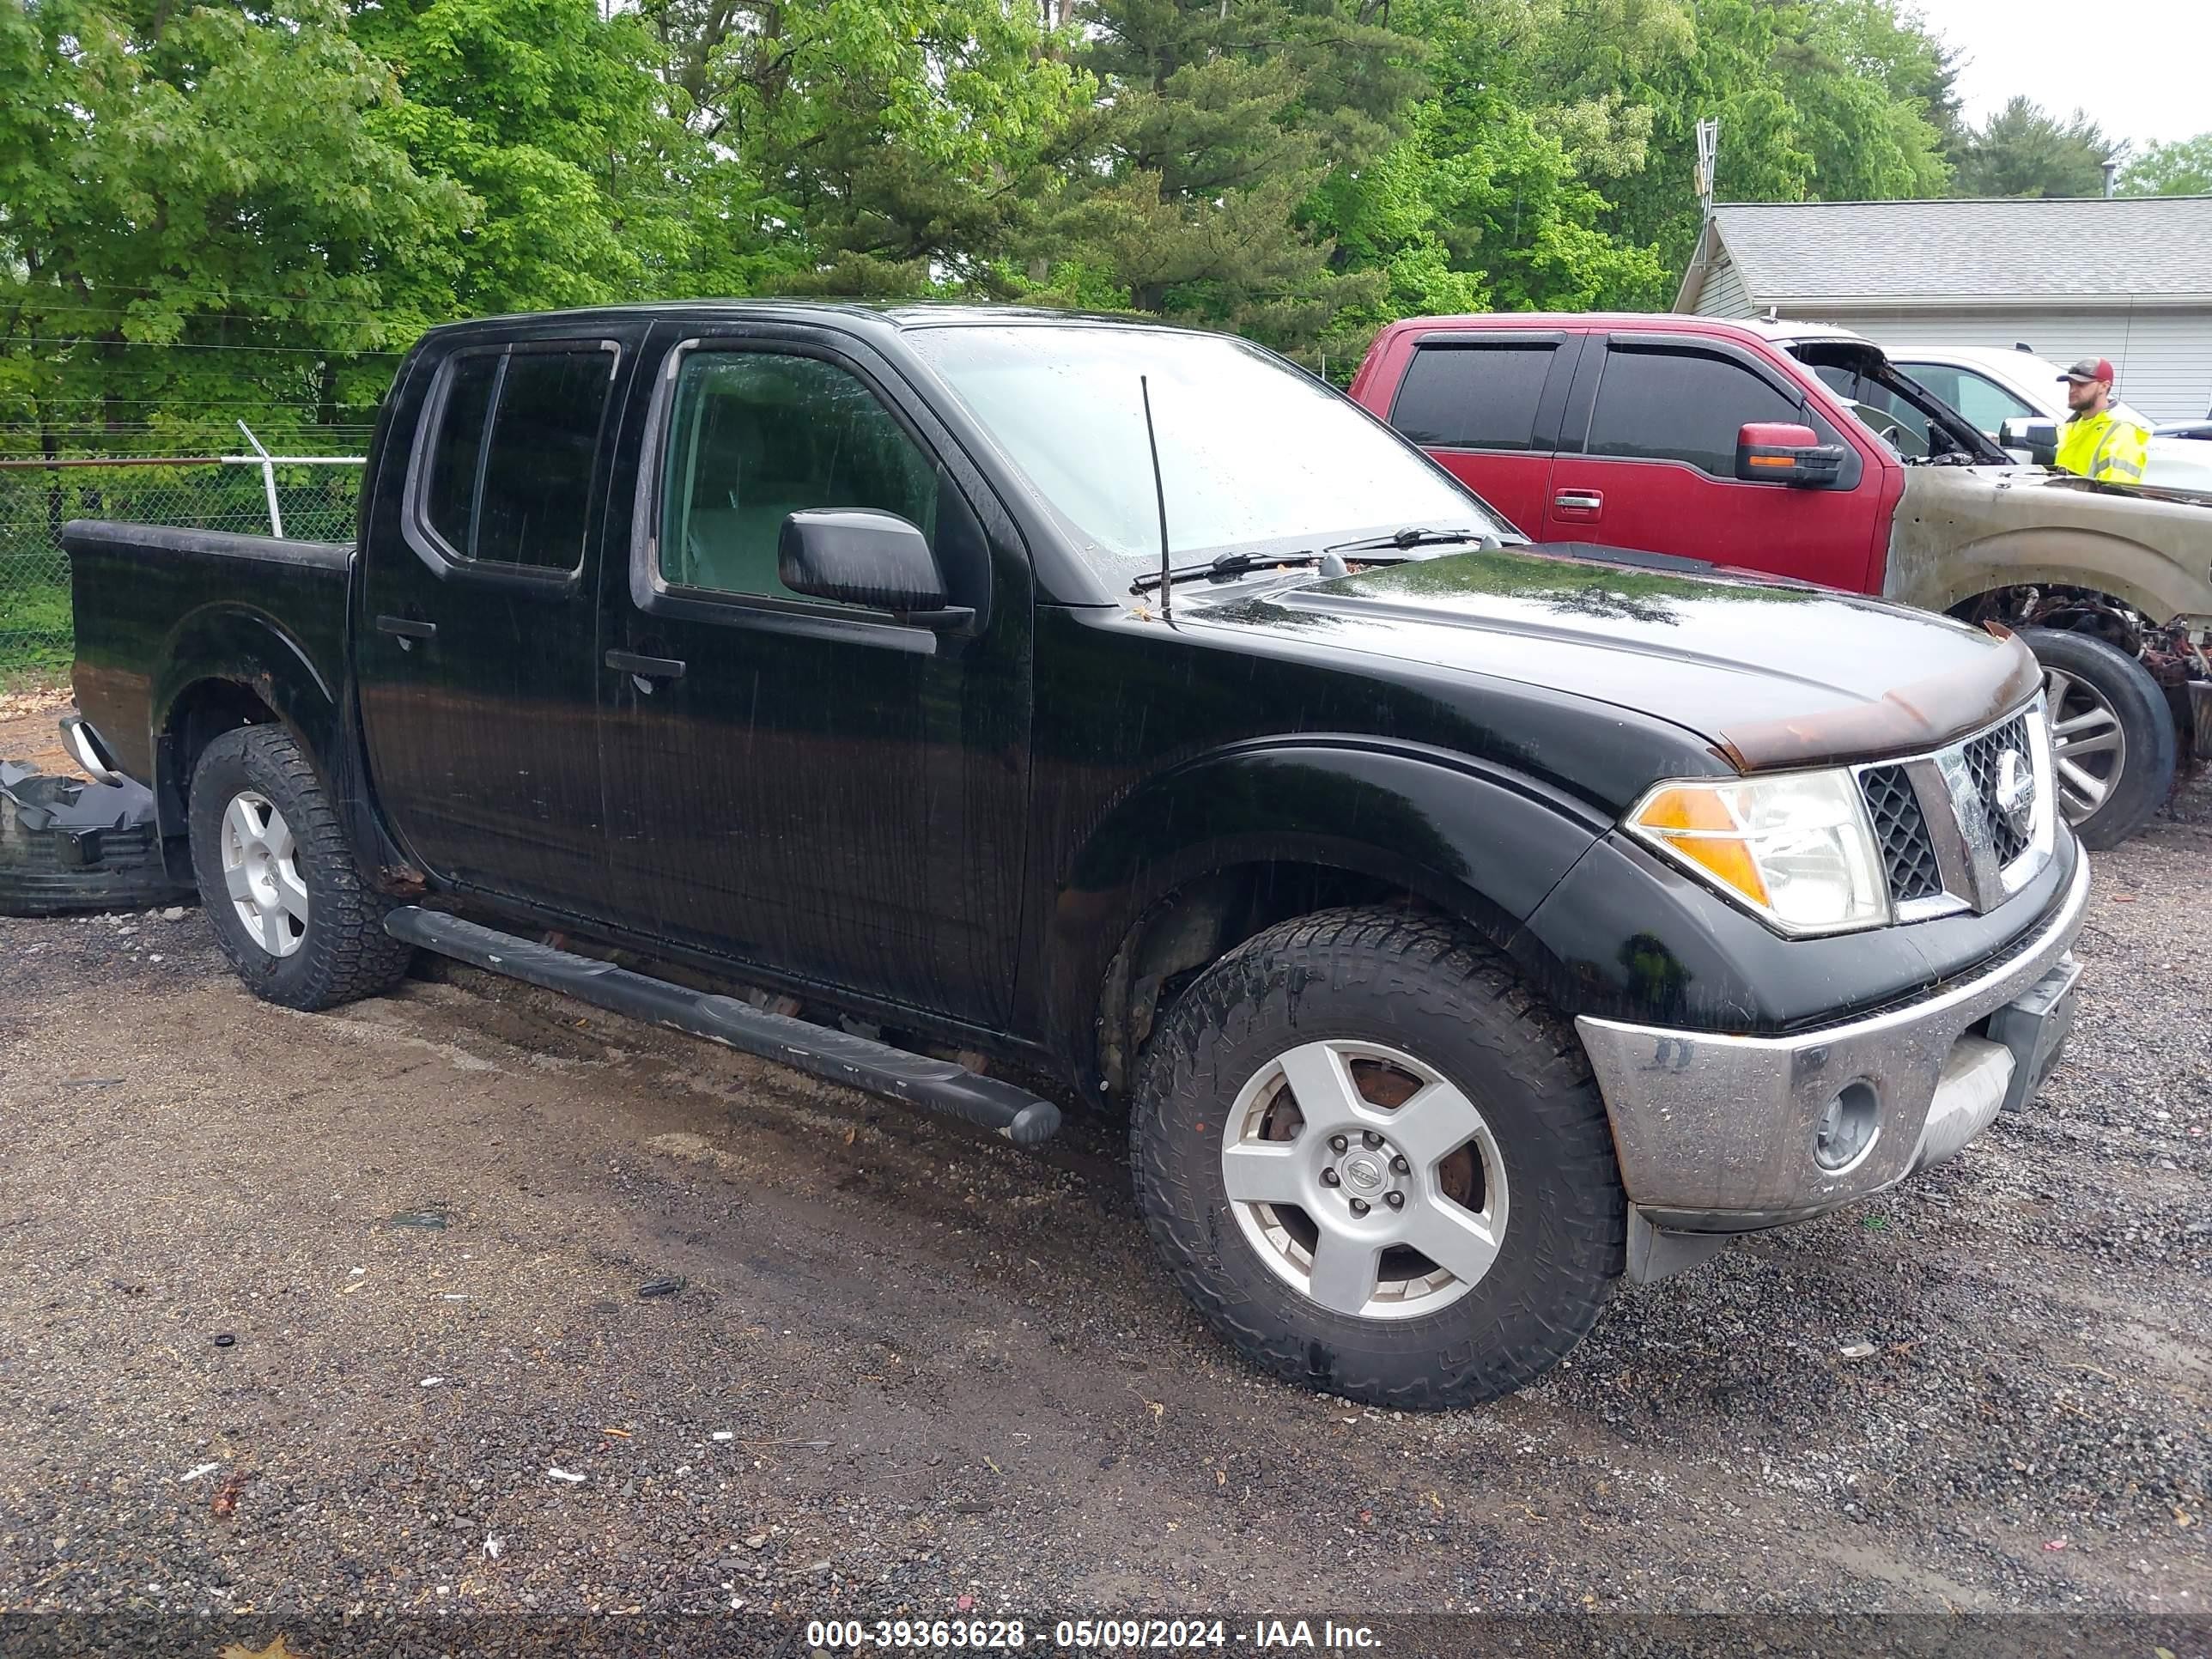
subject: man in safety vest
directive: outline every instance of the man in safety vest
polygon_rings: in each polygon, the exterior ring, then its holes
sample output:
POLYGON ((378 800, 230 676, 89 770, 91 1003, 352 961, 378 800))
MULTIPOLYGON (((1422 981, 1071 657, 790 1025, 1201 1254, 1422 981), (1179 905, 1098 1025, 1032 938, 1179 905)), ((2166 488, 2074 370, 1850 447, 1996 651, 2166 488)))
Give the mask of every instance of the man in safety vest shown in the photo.
POLYGON ((2138 485, 2143 480, 2148 432, 2115 408, 2112 400, 2113 368, 2107 359, 2085 359, 2076 362, 2060 378, 2068 384, 2068 403, 2074 414, 2061 429, 2055 463, 2059 469, 2097 481, 2138 485))

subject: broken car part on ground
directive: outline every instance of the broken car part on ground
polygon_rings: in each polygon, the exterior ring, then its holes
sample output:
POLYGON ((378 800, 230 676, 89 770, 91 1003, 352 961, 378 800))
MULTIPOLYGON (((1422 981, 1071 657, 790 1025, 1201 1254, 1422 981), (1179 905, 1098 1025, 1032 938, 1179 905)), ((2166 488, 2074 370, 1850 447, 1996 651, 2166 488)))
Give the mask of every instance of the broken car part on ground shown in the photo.
POLYGON ((105 781, 41 774, 27 764, 0 760, 0 915, 40 915, 165 906, 191 894, 191 883, 173 877, 166 866, 151 793, 143 785, 121 776, 105 781))

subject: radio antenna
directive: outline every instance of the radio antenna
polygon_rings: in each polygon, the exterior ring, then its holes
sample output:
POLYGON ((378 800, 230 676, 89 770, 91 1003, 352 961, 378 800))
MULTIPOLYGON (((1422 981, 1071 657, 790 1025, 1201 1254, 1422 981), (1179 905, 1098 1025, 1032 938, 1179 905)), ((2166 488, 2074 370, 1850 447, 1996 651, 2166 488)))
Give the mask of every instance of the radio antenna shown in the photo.
POLYGON ((1163 621, 1171 622, 1171 600, 1170 555, 1163 478, 1149 395, 1148 377, 1140 374, 1139 381, 1156 497, 1160 542, 1160 576, 1158 589, 1163 621))

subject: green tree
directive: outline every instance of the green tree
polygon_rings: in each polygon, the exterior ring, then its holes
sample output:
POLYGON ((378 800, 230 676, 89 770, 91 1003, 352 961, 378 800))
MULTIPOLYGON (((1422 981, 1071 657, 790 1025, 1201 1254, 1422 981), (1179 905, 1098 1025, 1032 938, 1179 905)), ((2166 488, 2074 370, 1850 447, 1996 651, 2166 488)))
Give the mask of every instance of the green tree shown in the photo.
POLYGON ((1848 200, 1942 193, 1950 176, 1948 154, 1957 124, 1954 58, 1894 0, 1698 0, 1695 51, 1659 63, 1622 85, 1622 95, 1652 112, 1649 164, 1613 185, 1608 227, 1626 241, 1656 244, 1670 273, 1680 272, 1701 228, 1694 179, 1696 121, 1711 116, 1721 122, 1715 196, 1721 201, 1848 200))
POLYGON ((396 70, 403 98, 374 113, 375 130, 405 149, 420 172, 455 181, 478 206, 457 242, 459 266, 447 303, 449 314, 547 308, 607 301, 667 289, 690 257, 690 217, 668 174, 692 157, 672 151, 682 131, 666 119, 651 67, 659 57, 653 37, 634 15, 603 19, 595 0, 380 0, 355 8, 355 39, 396 70))
POLYGON ((1691 48, 1689 14, 1674 0, 1604 0, 1571 6, 1563 0, 1408 0, 1398 20, 1428 45, 1432 94, 1414 109, 1408 133, 1369 167, 1333 173, 1309 207, 1310 217, 1334 238, 1341 267, 1382 271, 1388 285, 1370 305, 1340 315, 1339 328, 1437 310, 1577 308, 1647 303, 1665 283, 1656 250, 1624 244, 1603 228, 1606 183, 1638 171, 1646 157, 1652 112, 1621 96, 1620 81, 1691 48))
POLYGON ((277 13, 79 0, 0 8, 0 405, 15 431, 33 430, 46 452, 94 442, 188 447, 235 439, 229 419, 244 413, 277 434, 370 407, 390 377, 388 352, 441 314, 456 229, 469 223, 472 204, 452 183, 423 175, 380 127, 398 101, 391 72, 348 36, 343 14, 322 0, 299 0, 277 13))
POLYGON ((2162 143, 2154 143, 2128 163, 2119 176, 2117 188, 2120 194, 2133 196, 2212 195, 2212 131, 2189 139, 2162 143))
POLYGON ((1071 137, 1037 229, 1028 240, 1031 290, 1045 297, 1074 297, 1073 289, 1120 295, 1134 308, 1234 329, 1288 349, 1310 349, 1340 310, 1370 303, 1385 284, 1379 272, 1342 269, 1324 229, 1304 210, 1332 170, 1358 170, 1376 160, 1405 131, 1410 106, 1423 88, 1419 42, 1389 26, 1384 0, 1093 0, 1076 10, 1083 42, 1073 55, 1102 91, 1071 137))
POLYGON ((2086 197, 2103 194, 2105 161, 2124 157, 2129 146, 2107 136, 2079 109, 2063 122, 2024 96, 2016 96, 1969 137, 1954 187, 1959 195, 1971 197, 2086 197))
POLYGON ((1772 67, 1797 115, 1797 138, 1810 156, 1809 190, 1819 200, 1887 199, 1942 195, 1952 179, 1952 165, 1945 152, 1962 143, 1954 62, 1945 50, 1890 0, 1825 0, 1804 8, 1776 52, 1772 67))
POLYGON ((835 0, 809 7, 728 0, 648 0, 645 15, 659 43, 673 114, 696 143, 728 159, 735 185, 719 198, 720 236, 700 230, 694 275, 733 280, 737 289, 907 295, 993 282, 1014 230, 1091 94, 1088 77, 1066 61, 1066 40, 1046 31, 1035 11, 989 0, 835 0))

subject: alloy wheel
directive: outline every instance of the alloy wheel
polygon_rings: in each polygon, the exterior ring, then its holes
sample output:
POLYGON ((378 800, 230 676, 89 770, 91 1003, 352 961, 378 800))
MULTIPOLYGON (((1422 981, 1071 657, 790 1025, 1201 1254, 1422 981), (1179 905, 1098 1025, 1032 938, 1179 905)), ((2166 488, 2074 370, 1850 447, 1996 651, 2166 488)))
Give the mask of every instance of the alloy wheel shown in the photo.
POLYGON ((1420 1059, 1385 1044, 1330 1040, 1302 1044, 1270 1060, 1241 1090, 1224 1127, 1221 1156, 1225 1189, 1241 1230, 1270 1269, 1301 1294, 1336 1313, 1371 1319, 1422 1317, 1455 1303, 1489 1272, 1504 1242, 1508 1218, 1508 1183, 1496 1139, 1478 1109, 1462 1091, 1420 1059))
POLYGON ((2119 717, 2111 702, 2089 682, 2057 668, 2045 666, 2044 682, 2061 808, 2069 823, 2078 823, 2101 807, 2126 764, 2126 737, 2119 717))
POLYGON ((309 914, 308 895, 299 869, 297 844, 289 823, 268 799, 254 791, 243 791, 231 799, 223 815, 221 840, 221 860, 228 895, 247 935, 274 957, 289 957, 304 945, 309 914))

